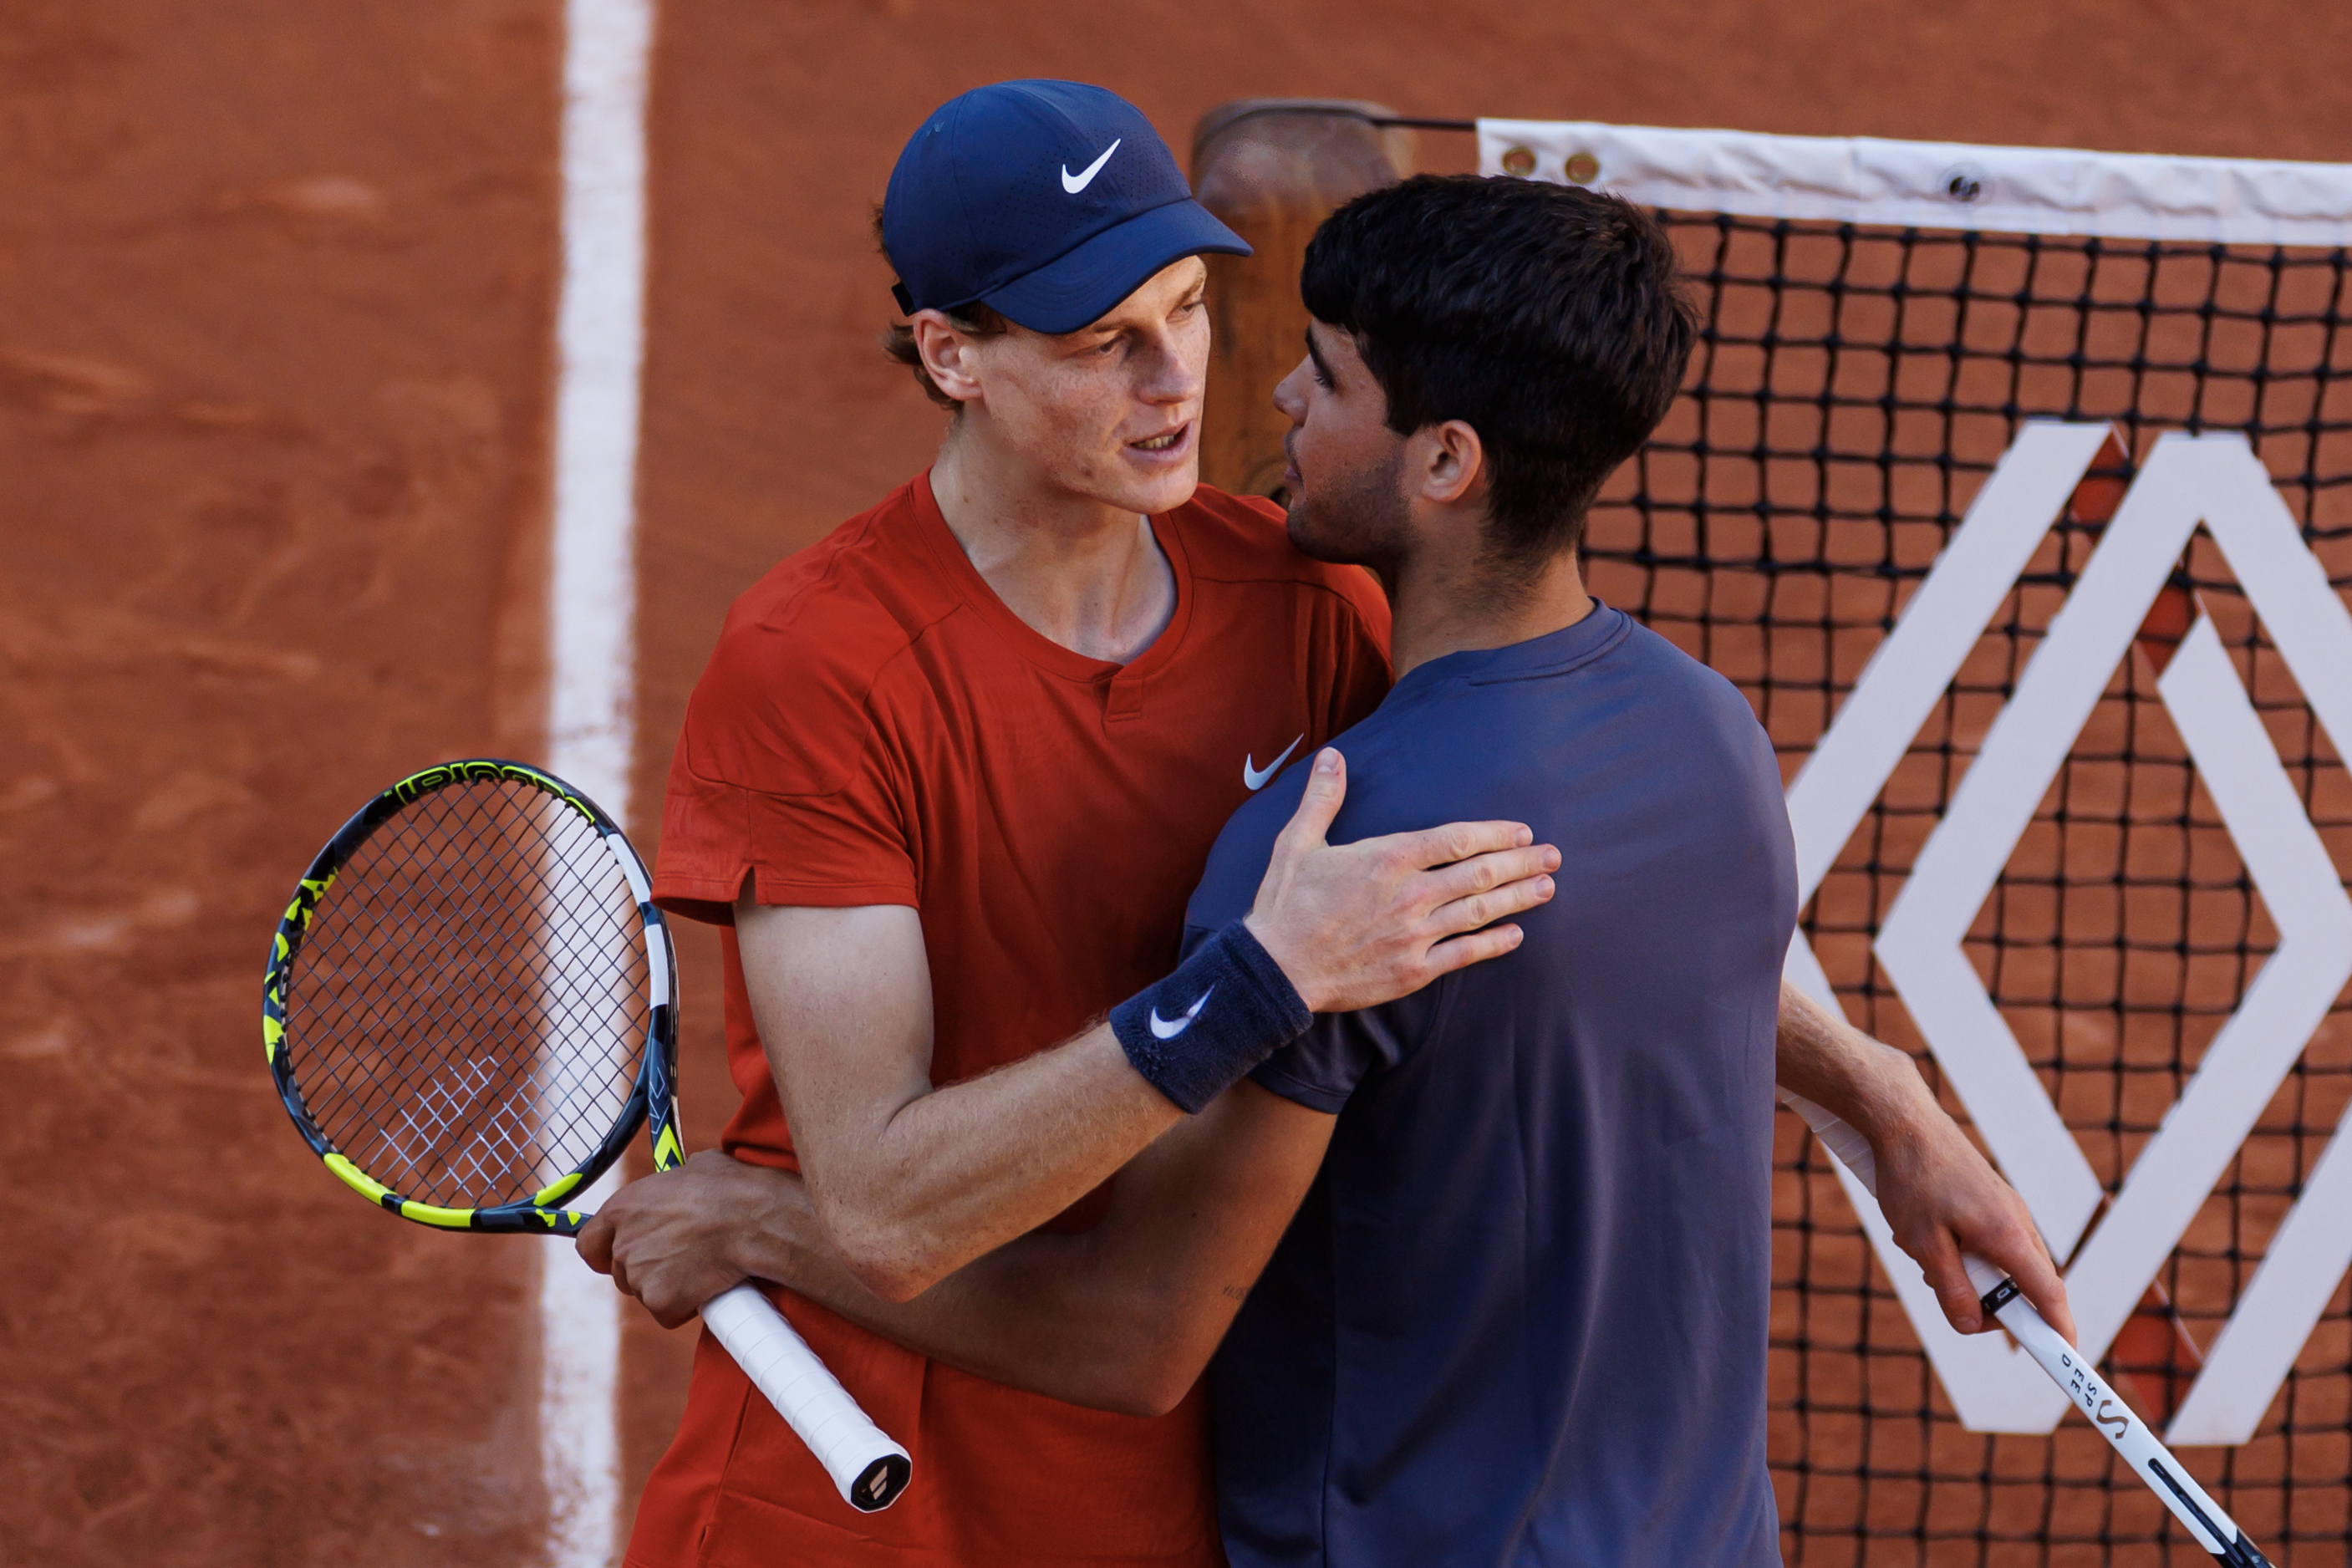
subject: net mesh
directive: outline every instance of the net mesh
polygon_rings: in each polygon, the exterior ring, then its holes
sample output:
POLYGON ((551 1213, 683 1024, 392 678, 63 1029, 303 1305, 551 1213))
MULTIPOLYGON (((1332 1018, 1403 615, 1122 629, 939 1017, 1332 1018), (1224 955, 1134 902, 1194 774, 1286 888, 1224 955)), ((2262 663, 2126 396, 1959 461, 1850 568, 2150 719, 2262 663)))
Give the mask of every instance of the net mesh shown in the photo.
MULTIPOLYGON (((2333 583, 2352 585, 2352 334, 2344 331, 2347 254, 1888 229, 1666 213, 1706 323, 1685 395, 1644 454, 1618 475, 1591 522, 1586 552, 1593 588, 1734 679, 1751 699, 1792 778, 2024 419, 2113 420, 2120 441, 2034 557, 1802 916, 1804 927, 1852 1019, 1920 1057, 1948 1109, 1966 1119, 1870 946, 1909 867, 2085 561, 2131 470, 2166 430, 2246 432, 2333 583)), ((2276 931, 2156 691, 2164 639, 2151 636, 2122 663, 1968 935, 1967 952, 2099 1176, 2114 1193, 2276 942, 2276 931)), ((1784 1112, 1777 1141, 1770 1450, 1790 1563, 2141 1563, 2208 1561, 2079 1418, 2047 1437, 1976 1435, 1961 1428, 1821 1148, 1784 1112)), ((2158 1425, 2231 1310, 2352 1098, 2352 1005, 2343 995, 2200 1212, 2107 1364, 2111 1376, 2158 1425)), ((2342 1564, 2352 1551, 2352 1319, 2341 1282, 2251 1444, 2180 1456, 2275 1562, 2342 1564)), ((2200 531, 2168 596, 2210 614, 2336 868, 2352 868, 2352 781, 2217 549, 2200 531)))
POLYGON ((419 797, 368 837, 323 894, 293 965, 285 1019, 289 1067, 321 1133, 361 1170, 404 1197, 446 1208, 519 1203, 589 1160, 621 1118, 635 1079, 650 1016, 647 962, 639 911, 625 875, 593 824, 533 785, 507 779, 458 782, 419 797))

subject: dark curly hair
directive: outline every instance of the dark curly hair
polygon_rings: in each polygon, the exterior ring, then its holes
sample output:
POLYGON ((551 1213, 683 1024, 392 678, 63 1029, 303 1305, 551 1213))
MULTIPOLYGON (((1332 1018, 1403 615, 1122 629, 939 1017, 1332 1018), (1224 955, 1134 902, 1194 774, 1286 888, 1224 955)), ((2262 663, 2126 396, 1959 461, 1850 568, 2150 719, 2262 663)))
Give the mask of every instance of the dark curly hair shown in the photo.
POLYGON ((1360 196, 1330 216, 1307 246, 1300 285, 1313 317, 1349 332, 1386 397, 1388 426, 1401 435, 1457 418, 1478 431, 1489 468, 1488 529, 1497 552, 1521 559, 1546 558, 1580 542, 1586 515, 1604 479, 1644 443, 1675 397, 1698 331, 1697 316, 1680 288, 1672 242, 1655 220, 1622 199, 1577 187, 1505 177, 1421 176, 1360 196))

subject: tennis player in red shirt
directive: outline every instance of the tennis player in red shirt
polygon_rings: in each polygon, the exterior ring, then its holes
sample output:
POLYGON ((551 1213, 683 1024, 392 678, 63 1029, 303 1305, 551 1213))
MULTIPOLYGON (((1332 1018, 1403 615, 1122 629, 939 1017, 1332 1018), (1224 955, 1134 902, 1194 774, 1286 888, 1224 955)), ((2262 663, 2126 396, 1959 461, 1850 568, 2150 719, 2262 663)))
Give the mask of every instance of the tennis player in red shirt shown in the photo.
MULTIPOLYGON (((1318 746, 1374 707, 1388 686, 1385 602, 1369 575, 1297 554, 1273 507, 1196 489, 1198 420, 1209 340, 1200 252, 1247 248, 1194 202, 1171 154, 1136 110, 1102 89, 1026 81, 972 92, 932 115, 902 156, 885 205, 885 236, 912 324, 905 348, 956 416, 936 466, 772 573, 736 603, 691 702, 672 767, 654 890, 667 910, 722 924, 730 1068, 745 1097, 722 1142, 739 1161, 799 1171, 842 1256, 876 1293, 905 1299, 1010 1238, 1046 1224, 1082 1228, 1103 1212, 1113 1171, 1326 1010, 1364 1005, 1517 943, 1501 918, 1549 896, 1556 855, 1515 824, 1468 825, 1336 850, 1318 842, 1343 786, 1339 759, 1318 746), (1314 757, 1324 786, 1270 869, 1262 910, 1234 926, 1221 968, 1174 967, 1185 900, 1231 811, 1288 762, 1314 757), (1139 1028, 1087 1027, 1121 1000, 1139 1028)), ((788 1292, 779 1306, 879 1425, 909 1447, 919 1479, 889 1512, 856 1515, 721 1349, 700 1346, 680 1432, 646 1487, 629 1563, 1213 1565, 1220 1561, 1200 1394, 1156 1419, 1102 1413, 1008 1388, 917 1356, 788 1292)))
MULTIPOLYGON (((1507 917, 1549 897, 1556 856, 1515 824, 1465 824, 1334 849, 1321 841, 1345 788, 1344 763, 1319 745, 1370 710, 1388 687, 1386 604, 1370 577, 1298 555, 1271 505, 1197 488, 1197 424, 1208 341, 1199 253, 1244 247, 1195 204, 1166 148, 1134 110, 1099 89, 1024 81, 969 93, 931 116, 903 153, 885 204, 884 234, 909 322, 898 349, 956 416, 935 468, 777 569, 737 603, 692 702, 673 764, 655 893, 668 910, 723 924, 730 1067, 745 1098, 722 1142, 737 1162, 799 1172, 832 1252, 876 1296, 901 1301, 1030 1229, 1087 1230, 1118 1201, 1109 1174, 1321 1013, 1366 1006, 1517 944, 1507 917), (1287 763, 1312 758, 1315 773, 1249 915, 1171 975, 1184 904, 1225 817, 1287 763)), ((714 1342, 701 1342, 681 1430, 647 1486, 626 1560, 633 1564, 1218 1564, 1201 1391, 1157 1415, 1117 1415, 1009 1388, 908 1351, 787 1291, 778 1303, 868 1413, 913 1453, 918 1480, 890 1512, 858 1516, 714 1342)), ((740 1166, 713 1156, 625 1190, 583 1236, 583 1253, 679 1318, 712 1268, 708 1176, 740 1166)), ((1833 1029, 1783 1016, 1783 1080, 1794 1049, 1816 1099, 1880 1071, 1833 1029)), ((1221 1178, 1247 1184, 1249 1139, 1221 1178)), ((1939 1197, 1974 1202, 1973 1172, 1939 1197)))

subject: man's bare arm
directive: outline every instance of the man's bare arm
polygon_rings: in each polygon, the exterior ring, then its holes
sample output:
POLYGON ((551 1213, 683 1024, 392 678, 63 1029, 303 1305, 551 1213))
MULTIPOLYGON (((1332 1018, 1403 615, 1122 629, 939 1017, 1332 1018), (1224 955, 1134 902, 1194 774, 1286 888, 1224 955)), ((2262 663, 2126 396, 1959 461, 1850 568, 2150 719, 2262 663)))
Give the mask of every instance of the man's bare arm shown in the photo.
POLYGON ((1120 1173, 1108 1214, 1086 1234, 1031 1233, 974 1261, 908 1301, 877 1297, 834 1254, 803 1184, 792 1175, 705 1152, 671 1175, 627 1187, 583 1236, 582 1254, 670 1326, 690 1320, 698 1302, 746 1277, 779 1281, 892 1341, 977 1375, 1079 1405, 1147 1415, 1171 1409, 1197 1380, 1314 1177, 1336 1120, 1244 1082, 1153 1144, 1120 1173))
MULTIPOLYGON (((702 1300, 747 1277, 778 1280, 906 1346, 999 1382, 1098 1408, 1150 1414, 1179 1400, 1211 1355, 1314 1176, 1334 1121, 1244 1082, 1151 1145, 1122 1172, 1108 1217, 1085 1235, 1031 1234, 1011 1242, 904 1303, 879 1298, 839 1258, 798 1179, 704 1153, 673 1175, 631 1184, 583 1232, 582 1253, 668 1325, 686 1321, 702 1300)), ((2049 1321, 2072 1337, 2063 1289, 2019 1200, 1935 1102, 1910 1060, 1784 987, 1780 1021, 1780 1081, 1842 1115, 1874 1144, 1888 1216, 1965 1332, 1979 1313, 1957 1261, 1963 1247, 2009 1268, 2049 1321)))
POLYGON ((1909 1056, 1873 1039, 1785 982, 1781 993, 1778 1042, 1779 1084, 1832 1111, 1864 1135, 1876 1155, 1879 1201, 1899 1246, 1918 1263, 1954 1328, 1966 1334, 1991 1329, 1959 1260, 1963 1251, 1980 1256, 2010 1274, 2047 1321, 2072 1342, 2074 1331, 2063 1282, 2021 1198, 1997 1173, 1936 1100, 1909 1056))
POLYGON ((1144 1144, 1182 1119, 1182 1112, 1134 1070, 1106 1025, 1012 1067, 935 1091, 929 1080, 931 1008, 924 941, 917 911, 895 905, 836 910, 744 907, 736 921, 752 1006, 816 1211, 845 1264, 877 1292, 900 1300, 917 1293, 961 1262, 1045 1221, 1086 1194, 1144 1144))
MULTIPOLYGON (((1108 1025, 978 1079, 935 1089, 930 1081, 930 995, 919 916, 902 906, 829 910, 766 907, 740 905, 736 922, 750 996, 817 1217, 845 1266, 876 1294, 901 1301, 1066 1208, 1181 1119, 1182 1113, 1135 1069, 1108 1025)), ((1328 749, 1318 757, 1297 814, 1277 842, 1246 927, 1314 1012, 1356 1009, 1414 991, 1440 974, 1517 946, 1518 928, 1492 923, 1549 899, 1559 855, 1516 823, 1463 824, 1333 847, 1323 838, 1344 794, 1344 763, 1328 749)))

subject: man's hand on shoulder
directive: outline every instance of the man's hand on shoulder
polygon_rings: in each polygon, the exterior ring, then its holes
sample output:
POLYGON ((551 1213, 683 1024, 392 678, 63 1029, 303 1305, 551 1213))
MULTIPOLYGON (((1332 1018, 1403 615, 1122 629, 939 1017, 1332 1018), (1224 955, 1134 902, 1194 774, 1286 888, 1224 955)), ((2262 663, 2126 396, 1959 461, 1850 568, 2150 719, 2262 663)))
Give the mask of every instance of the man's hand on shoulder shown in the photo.
MULTIPOLYGON (((1189 1113, 1197 1112, 1310 1024, 1313 1012, 1360 1008, 1416 991, 1441 974, 1517 946, 1518 929, 1490 924, 1549 899, 1558 853, 1517 823, 1460 824, 1334 847, 1324 837, 1344 795, 1344 764, 1328 749, 1318 757, 1297 813, 1277 843, 1244 931, 1222 931, 1168 977, 1118 1004, 1104 1023, 995 1070, 932 1082, 932 992, 920 912, 910 906, 769 907, 740 900, 735 920, 746 985, 828 1254, 868 1291, 899 1304, 1068 1207, 1189 1113)), ((694 1243, 677 1252, 723 1257, 694 1243)))
POLYGON ((1277 838, 1246 925, 1313 1013, 1344 1012, 1377 1005, 1419 990, 1445 973, 1512 951, 1523 940, 1520 927, 1492 923, 1539 905, 1552 897, 1559 853, 1550 845, 1536 845, 1527 825, 1506 822, 1456 823, 1332 847, 1325 837, 1346 795, 1346 764, 1339 751, 1327 747, 1316 756, 1297 811, 1277 838))
POLYGON ((749 1256, 754 1245, 786 1246, 796 1233, 794 1221, 809 1218, 798 1182, 787 1173, 748 1164, 708 1150, 694 1155, 676 1170, 646 1177, 623 1187, 580 1231, 576 1244, 580 1257, 599 1272, 609 1274, 622 1292, 636 1297, 663 1326, 675 1328, 693 1319, 703 1303, 754 1274, 757 1259, 749 1256))

